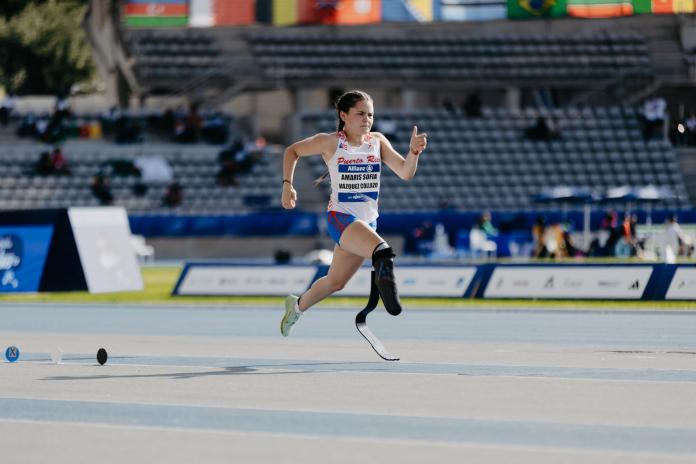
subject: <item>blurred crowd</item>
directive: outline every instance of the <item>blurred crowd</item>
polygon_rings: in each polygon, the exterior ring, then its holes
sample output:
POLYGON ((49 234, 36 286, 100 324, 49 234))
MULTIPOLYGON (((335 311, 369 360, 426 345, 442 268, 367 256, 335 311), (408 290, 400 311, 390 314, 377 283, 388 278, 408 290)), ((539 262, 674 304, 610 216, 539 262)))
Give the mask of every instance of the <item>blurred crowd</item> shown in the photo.
POLYGON ((0 127, 6 128, 12 124, 18 137, 29 138, 50 144, 59 143, 70 138, 91 139, 96 140, 107 139, 119 144, 139 143, 145 141, 147 136, 150 140, 180 143, 203 143, 220 145, 226 143, 230 135, 231 117, 220 112, 202 113, 197 103, 190 105, 187 109, 171 108, 161 112, 139 113, 126 112, 114 107, 100 114, 74 114, 66 98, 57 96, 52 113, 42 113, 28 112, 20 115, 16 110, 17 100, 14 95, 7 95, 0 104, 0 127))
POLYGON ((470 229, 450 228, 449 233, 442 224, 427 220, 410 231, 405 238, 404 253, 436 258, 493 258, 501 256, 510 256, 516 258, 528 258, 561 260, 590 257, 599 258, 631 258, 672 262, 679 257, 690 257, 694 255, 696 240, 681 228, 676 215, 670 213, 662 226, 649 226, 639 225, 637 215, 628 213, 621 218, 616 210, 607 210, 596 229, 589 231, 589 243, 584 244, 582 231, 578 231, 570 221, 564 220, 548 222, 543 214, 537 216, 528 232, 522 232, 517 228, 520 224, 503 224, 505 234, 493 225, 491 212, 483 212, 470 229), (639 234, 639 227, 647 227, 647 231, 639 234))

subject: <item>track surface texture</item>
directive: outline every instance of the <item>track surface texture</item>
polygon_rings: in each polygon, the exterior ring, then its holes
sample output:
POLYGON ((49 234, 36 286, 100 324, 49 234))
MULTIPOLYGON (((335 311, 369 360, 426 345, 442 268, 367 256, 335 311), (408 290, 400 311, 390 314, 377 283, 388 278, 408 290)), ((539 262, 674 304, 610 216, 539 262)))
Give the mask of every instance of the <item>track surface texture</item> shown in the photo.
POLYGON ((382 361, 354 328, 355 311, 328 307, 316 308, 301 317, 288 339, 278 333, 283 307, 233 307, 125 305, 66 305, 5 303, 0 305, 0 347, 16 345, 22 351, 18 363, 0 362, 0 447, 2 464, 17 463, 131 462, 280 463, 412 463, 435 462, 520 463, 669 463, 696 462, 696 312, 598 310, 408 310, 393 318, 380 307, 369 316, 368 325, 400 362, 382 361), (104 346, 110 357, 103 367, 96 362, 96 352, 104 346), (50 355, 59 346, 63 352, 62 364, 53 364, 50 355))

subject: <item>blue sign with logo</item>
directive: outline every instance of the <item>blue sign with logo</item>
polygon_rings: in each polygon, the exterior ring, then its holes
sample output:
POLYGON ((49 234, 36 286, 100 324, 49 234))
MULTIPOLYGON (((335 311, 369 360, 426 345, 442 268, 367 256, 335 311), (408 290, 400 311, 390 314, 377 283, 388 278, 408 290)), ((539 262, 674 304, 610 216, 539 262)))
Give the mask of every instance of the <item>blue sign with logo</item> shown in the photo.
POLYGON ((48 226, 6 226, 0 227, 0 293, 21 292, 33 292, 38 291, 53 232, 53 225, 48 226))
POLYGON ((19 359, 20 353, 19 349, 15 346, 11 346, 6 349, 5 353, 5 357, 8 362, 15 362, 19 359))
POLYGON ((343 173, 370 173, 375 172, 375 173, 380 171, 380 166, 379 162, 374 164, 356 164, 352 165, 348 164, 342 164, 338 165, 338 172, 343 173))

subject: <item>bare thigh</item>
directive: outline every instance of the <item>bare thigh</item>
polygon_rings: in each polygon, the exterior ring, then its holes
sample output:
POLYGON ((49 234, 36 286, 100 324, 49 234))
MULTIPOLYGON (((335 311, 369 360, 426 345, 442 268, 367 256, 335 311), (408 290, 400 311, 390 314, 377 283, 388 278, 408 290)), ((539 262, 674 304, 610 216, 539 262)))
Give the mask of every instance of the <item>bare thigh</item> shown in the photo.
POLYGON ((339 245, 335 245, 333 257, 327 276, 327 282, 332 291, 336 291, 344 287, 362 265, 364 258, 343 249, 339 245))
POLYGON ((361 220, 356 220, 347 227, 343 232, 340 239, 340 248, 354 255, 358 255, 365 259, 371 259, 373 251, 378 245, 384 241, 367 223, 361 220))

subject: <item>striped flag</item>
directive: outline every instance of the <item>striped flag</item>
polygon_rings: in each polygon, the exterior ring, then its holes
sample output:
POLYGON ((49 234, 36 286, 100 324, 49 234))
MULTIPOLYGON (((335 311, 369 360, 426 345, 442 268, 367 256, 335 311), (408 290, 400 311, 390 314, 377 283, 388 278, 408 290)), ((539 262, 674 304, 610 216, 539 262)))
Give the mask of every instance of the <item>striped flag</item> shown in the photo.
POLYGON ((584 18, 606 18, 624 16, 629 16, 634 14, 634 8, 632 0, 567 0, 567 12, 569 16, 584 18))
POLYGON ((189 8, 187 0, 168 0, 164 1, 148 0, 128 0, 123 8, 123 14, 126 25, 136 27, 156 27, 179 26, 186 26, 188 22, 189 8))

